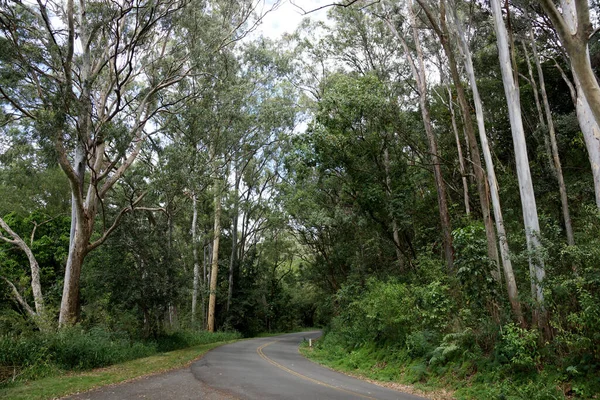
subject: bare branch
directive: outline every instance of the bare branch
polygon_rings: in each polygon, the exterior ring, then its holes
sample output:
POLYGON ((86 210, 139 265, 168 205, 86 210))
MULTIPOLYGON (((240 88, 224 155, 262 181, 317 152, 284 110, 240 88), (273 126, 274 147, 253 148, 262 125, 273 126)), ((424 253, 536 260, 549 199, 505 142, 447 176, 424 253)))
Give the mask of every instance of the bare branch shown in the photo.
MULTIPOLYGON (((294 1, 290 0, 290 3, 297 8, 302 11, 302 15, 307 15, 326 8, 335 7, 347 8, 362 0, 352 0, 346 3, 332 3, 321 6, 311 10, 307 11, 300 6, 295 3, 294 1)), ((362 9, 378 3, 381 1, 379 0, 375 0, 360 8, 362 9)))
POLYGON ((31 317, 35 317, 37 315, 36 314, 29 304, 25 301, 13 283, 5 277, 4 276, 0 276, 0 278, 4 280, 9 286, 11 288, 16 301, 22 306, 31 317))

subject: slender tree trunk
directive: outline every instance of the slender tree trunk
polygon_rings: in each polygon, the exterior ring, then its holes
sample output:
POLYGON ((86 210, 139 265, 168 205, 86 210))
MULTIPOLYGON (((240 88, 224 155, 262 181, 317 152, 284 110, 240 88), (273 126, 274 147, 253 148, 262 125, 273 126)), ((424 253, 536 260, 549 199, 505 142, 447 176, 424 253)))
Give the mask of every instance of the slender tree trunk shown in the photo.
MULTIPOLYGON (((404 269, 404 259, 401 251, 397 219, 396 218, 393 212, 390 207, 389 216, 392 223, 392 231, 393 239, 395 247, 396 255, 400 268, 400 269, 404 269)), ((390 163, 389 152, 387 144, 384 145, 383 160, 385 176, 386 190, 386 195, 388 202, 391 201, 392 195, 391 184, 390 167, 390 163)))
POLYGON ((545 275, 544 263, 541 254, 541 245, 539 239, 539 224, 537 212, 537 208, 529 166, 525 137, 521 116, 520 100, 517 86, 513 78, 508 41, 508 35, 503 21, 499 0, 491 0, 492 9, 499 53, 501 71, 509 113, 519 185, 528 251, 529 251, 530 276, 532 284, 532 295, 536 302, 536 307, 538 324, 545 330, 547 328, 544 307, 544 297, 542 285, 545 275))
POLYGON ((441 171, 441 160, 439 154, 436 137, 432 127, 427 96, 427 88, 424 63, 418 35, 418 30, 416 26, 416 20, 412 8, 412 1, 408 0, 408 4, 409 14, 412 26, 413 39, 417 53, 418 68, 411 55, 410 50, 405 40, 398 32, 393 24, 388 19, 386 22, 388 26, 402 45, 410 65, 413 76, 417 84, 421 113, 433 166, 442 232, 443 248, 448 271, 453 273, 454 267, 454 252, 452 244, 451 227, 445 188, 441 171))
POLYGON ((510 257, 510 253, 504 224, 497 180, 492 156, 486 133, 483 106, 478 90, 477 82, 474 71, 472 59, 469 47, 466 41, 461 24, 456 15, 455 7, 451 7, 451 14, 457 33, 459 48, 463 54, 465 69, 468 76, 472 91, 476 114, 479 136, 486 166, 487 175, 494 214, 503 269, 506 282, 508 295, 514 315, 522 327, 526 326, 519 299, 517 285, 510 257))
POLYGON ((482 213, 486 235, 487 242, 488 256, 495 264, 497 271, 494 275, 496 279, 500 279, 500 263, 496 241, 496 236, 490 210, 490 203, 485 184, 485 171, 481 163, 481 157, 477 143, 470 108, 466 98, 463 84, 459 74, 454 52, 449 41, 449 34, 446 23, 445 0, 440 0, 440 11, 439 26, 428 5, 422 0, 417 0, 425 12, 430 22, 439 38, 447 58, 452 80, 456 89, 457 98, 464 123, 464 127, 470 152, 482 213))
POLYGON ((236 163, 235 168, 235 177, 234 200, 234 205, 232 223, 232 247, 230 257, 228 288, 228 294, 226 307, 226 311, 229 312, 233 294, 234 274, 237 264, 237 256, 238 252, 237 248, 238 236, 238 225, 239 203, 239 192, 240 178, 239 167, 236 163))
POLYGON ((203 242, 203 275, 201 293, 201 299, 202 325, 203 329, 206 329, 207 317, 207 310, 206 297, 205 295, 208 281, 207 268, 208 260, 210 259, 209 254, 209 245, 203 242))
POLYGON ((571 218, 568 203, 568 197, 561 164, 553 121, 547 94, 545 84, 544 75, 533 34, 533 30, 530 27, 530 36, 533 56, 538 74, 540 89, 549 135, 554 169, 559 187, 560 198, 568 245, 575 245, 571 218))
POLYGON ((219 242, 220 238, 221 225, 220 221, 221 215, 221 187, 220 182, 216 181, 220 178, 216 178, 214 198, 214 226, 213 233, 214 237, 213 241, 212 256, 210 280, 210 287, 207 329, 210 332, 214 332, 215 328, 215 320, 216 298, 217 287, 219 242))
POLYGON ((194 265, 193 270, 193 281, 192 304, 192 317, 191 315, 192 328, 195 328, 196 313, 197 307, 197 302, 199 287, 199 276, 200 272, 197 248, 197 237, 196 233, 197 229, 197 217, 198 213, 197 206, 197 197, 194 192, 192 195, 192 200, 193 214, 191 230, 192 240, 192 245, 193 261, 194 265))
POLYGON ((451 89, 449 85, 447 88, 448 92, 448 105, 451 117, 451 121, 456 143, 459 161, 459 170, 460 170, 463 187, 464 200, 465 208, 466 215, 469 216, 471 212, 470 207, 469 188, 465 165, 459 133, 456 121, 455 111, 454 110, 451 89))
MULTIPOLYGON (((30 264, 31 278, 31 285, 34 302, 35 312, 22 297, 15 286, 6 278, 2 277, 11 287, 16 299, 26 310, 31 316, 39 317, 43 319, 45 315, 44 313, 45 309, 40 276, 40 267, 31 249, 19 235, 11 229, 9 225, 0 217, 0 227, 10 235, 11 239, 0 234, 0 238, 7 242, 18 246, 26 255, 30 264)), ((41 327, 45 321, 39 321, 43 323, 37 325, 41 327)))

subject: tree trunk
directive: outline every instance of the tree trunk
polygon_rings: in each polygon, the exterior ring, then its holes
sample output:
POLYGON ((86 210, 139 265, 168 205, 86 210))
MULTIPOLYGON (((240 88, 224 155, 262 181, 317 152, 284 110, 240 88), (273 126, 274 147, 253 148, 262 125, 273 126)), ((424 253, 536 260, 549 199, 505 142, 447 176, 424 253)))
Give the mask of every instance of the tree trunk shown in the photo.
MULTIPOLYGON (((600 210, 600 89, 594 73, 591 67, 587 42, 588 26, 581 26, 578 20, 581 15, 585 17, 586 5, 579 1, 577 8, 581 5, 583 9, 577 9, 573 0, 560 0, 563 12, 563 18, 556 11, 554 4, 548 1, 541 1, 557 30, 570 58, 577 95, 576 111, 588 153, 593 175, 596 205, 600 210)), ((586 21, 589 25, 589 14, 586 21)))
POLYGON ((228 288, 228 294, 226 307, 226 311, 229 312, 233 295, 234 273, 237 266, 237 256, 238 252, 237 248, 238 236, 238 225, 239 203, 239 192, 240 178, 239 167, 236 163, 235 170, 234 204, 232 226, 232 247, 230 257, 228 288))
MULTIPOLYGON (((582 102, 588 103, 589 117, 594 119, 596 125, 600 125, 600 86, 592 69, 588 49, 588 42, 593 32, 590 21, 589 2, 581 0, 561 0, 562 16, 552 0, 540 0, 541 4, 550 18, 571 61, 571 65, 578 89, 578 96, 582 97, 582 102)), ((600 138, 596 138, 596 143, 591 142, 591 144, 599 145, 600 138)))
POLYGON ((220 222, 221 214, 221 186, 219 182, 215 182, 214 205, 214 228, 213 233, 214 237, 213 241, 212 256, 210 280, 210 288, 208 312, 207 330, 214 333, 215 327, 216 292, 217 290, 218 262, 219 245, 221 226, 220 222))
POLYGON ((465 208, 465 212, 468 217, 471 214, 470 207, 469 188, 465 165, 459 133, 456 121, 456 116, 454 111, 451 88, 448 84, 447 91, 448 89, 448 105, 451 117, 451 121, 456 143, 459 161, 459 170, 460 170, 463 187, 463 193, 465 208))
POLYGON ((508 35, 503 21, 499 0, 491 0, 492 10, 497 40, 503 84, 507 101, 514 148, 515 157, 527 244, 529 254, 530 276, 532 287, 532 295, 536 303, 536 307, 538 323, 541 328, 546 329, 546 323, 542 285, 545 275, 544 263, 540 253, 541 249, 539 238, 539 224, 536 203, 529 166, 525 137, 521 116, 520 100, 517 86, 513 78, 508 41, 508 35))
POLYGON ((402 45, 410 65, 413 76, 417 84, 421 112, 430 154, 432 159, 441 225, 444 255, 448 271, 453 273, 454 267, 454 252, 452 244, 451 227, 445 188, 441 171, 441 161, 437 145, 437 140, 434 133, 429 112, 429 106, 427 98, 427 89, 425 73, 425 68, 416 25, 416 19, 412 10, 412 1, 408 0, 408 4, 409 14, 412 26, 413 39, 417 53, 418 68, 411 55, 410 50, 405 40, 398 32, 393 24, 388 19, 386 22, 388 26, 402 45))
POLYGON ((571 218, 568 203, 568 197, 560 160, 553 121, 547 94, 545 84, 544 76, 533 33, 533 29, 530 28, 530 36, 533 55, 534 60, 538 74, 540 89, 549 135, 554 169, 559 187, 560 198, 568 245, 572 246, 575 244, 571 218))
POLYGON ((485 183, 485 171, 481 163, 481 157, 474 132, 474 128, 469 105, 467 101, 463 85, 459 74, 454 52, 449 41, 449 34, 445 19, 445 0, 440 0, 440 11, 439 26, 427 4, 422 0, 417 0, 426 13, 429 20, 439 38, 448 60, 452 81, 455 86, 457 94, 457 98, 464 123, 464 127, 467 138, 467 142, 470 152, 482 213, 486 235, 487 242, 488 256, 496 265, 497 273, 494 274, 497 280, 500 278, 500 265, 496 241, 496 237, 490 211, 490 204, 485 183))
POLYGON ((475 108, 480 141, 486 165, 487 174, 494 214, 503 269, 506 282, 508 295, 514 315, 522 327, 526 326, 523 316, 518 294, 518 290, 510 256, 510 251, 508 245, 504 224, 497 180, 491 152, 486 133, 483 110, 483 105, 479 94, 470 51, 468 44, 465 38, 461 24, 456 15, 456 11, 455 7, 451 7, 451 15, 457 32, 459 47, 463 55, 465 67, 471 86, 475 108))
MULTIPOLYGON (((398 225, 397 220, 392 210, 390 208, 389 214, 392 224, 392 232, 396 255, 400 268, 403 269, 404 265, 404 259, 402 255, 399 236, 398 225)), ((383 162, 385 173, 386 195, 388 202, 391 201, 392 195, 391 185, 390 168, 390 164, 389 153, 387 144, 384 144, 384 150, 383 155, 384 157, 383 162)))
POLYGON ((197 217, 198 213, 197 206, 197 197, 194 192, 192 195, 192 200, 193 214, 191 230, 192 240, 193 265, 193 282, 192 303, 191 318, 192 328, 195 328, 195 323, 197 306, 197 302, 199 287, 199 277, 200 271, 198 258, 197 245, 197 237, 196 233, 197 229, 197 217))
POLYGON ((80 279, 81 271, 84 259, 87 253, 87 247, 92 233, 85 227, 86 223, 78 218, 77 226, 75 232, 72 247, 69 253, 65 271, 65 277, 59 317, 59 326, 73 325, 79 317, 79 305, 80 279))
POLYGON ((40 277, 40 267, 33 253, 30 248, 20 236, 10 228, 10 227, 0 216, 0 227, 8 233, 12 238, 5 237, 0 234, 0 238, 7 242, 18 246, 27 256, 30 265, 31 277, 31 285, 34 301, 35 313, 22 297, 15 286, 6 278, 2 277, 11 287, 16 299, 26 310, 30 315, 44 319, 45 315, 44 313, 45 309, 40 277))

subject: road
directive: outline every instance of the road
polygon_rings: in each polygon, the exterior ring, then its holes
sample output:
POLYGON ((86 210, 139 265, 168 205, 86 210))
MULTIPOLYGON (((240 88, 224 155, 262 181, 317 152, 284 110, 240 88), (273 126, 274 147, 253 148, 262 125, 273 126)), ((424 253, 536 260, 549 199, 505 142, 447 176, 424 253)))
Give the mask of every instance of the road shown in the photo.
POLYGON ((140 398, 149 399, 274 399, 322 399, 326 400, 357 399, 412 400, 421 398, 416 396, 374 385, 322 367, 307 360, 298 351, 298 346, 303 339, 316 338, 321 332, 315 331, 241 341, 214 349, 188 368, 148 377, 128 383, 107 387, 68 398, 75 400, 104 400, 140 398))

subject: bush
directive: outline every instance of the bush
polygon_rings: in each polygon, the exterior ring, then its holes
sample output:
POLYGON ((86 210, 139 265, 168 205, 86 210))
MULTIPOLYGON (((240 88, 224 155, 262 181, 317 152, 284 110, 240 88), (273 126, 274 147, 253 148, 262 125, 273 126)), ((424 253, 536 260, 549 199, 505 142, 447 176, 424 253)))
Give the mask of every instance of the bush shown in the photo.
POLYGON ((41 333, 17 336, 0 336, 0 367, 9 367, 17 371, 21 379, 34 379, 68 370, 86 370, 110 365, 138 358, 149 356, 158 352, 165 352, 197 345, 236 339, 241 336, 236 332, 219 332, 215 333, 186 331, 177 331, 160 337, 155 341, 134 341, 127 334, 116 332, 111 332, 101 327, 96 327, 86 331, 77 326, 63 329, 57 332, 41 333))
POLYGON ((506 360, 508 364, 517 369, 524 370, 534 370, 539 363, 540 359, 537 343, 539 338, 539 333, 535 330, 528 330, 520 327, 513 323, 504 326, 502 331, 501 340, 498 346, 498 350, 500 358, 506 360))

